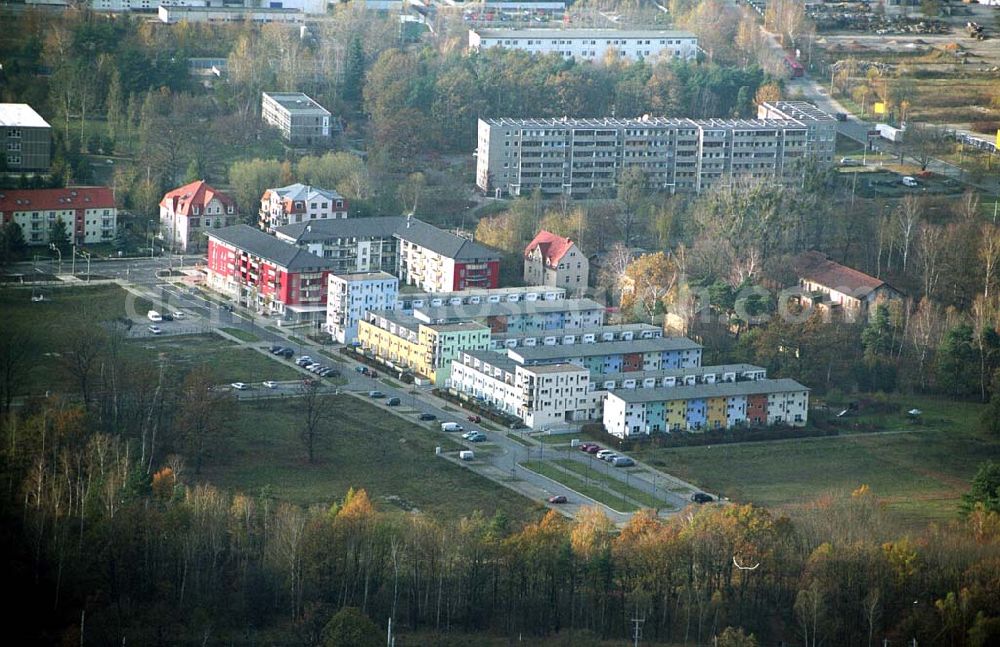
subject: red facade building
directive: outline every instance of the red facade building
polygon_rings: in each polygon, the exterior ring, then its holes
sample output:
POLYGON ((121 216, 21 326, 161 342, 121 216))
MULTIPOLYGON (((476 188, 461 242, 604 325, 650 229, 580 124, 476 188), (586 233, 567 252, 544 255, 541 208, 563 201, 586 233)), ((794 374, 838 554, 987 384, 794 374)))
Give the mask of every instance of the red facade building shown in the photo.
POLYGON ((247 225, 237 225, 208 232, 208 283, 211 288, 228 296, 242 305, 255 309, 261 314, 280 315, 291 321, 323 321, 326 315, 327 277, 332 271, 332 262, 247 225))

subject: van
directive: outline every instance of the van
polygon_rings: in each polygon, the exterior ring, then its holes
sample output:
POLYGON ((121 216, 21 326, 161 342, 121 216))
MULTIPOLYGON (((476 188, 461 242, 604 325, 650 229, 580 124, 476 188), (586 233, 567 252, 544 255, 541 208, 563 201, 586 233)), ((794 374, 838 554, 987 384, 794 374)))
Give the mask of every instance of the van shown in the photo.
POLYGON ((444 432, 459 432, 463 431, 463 427, 457 423, 453 422, 442 422, 441 425, 441 430, 444 432))
POLYGON ((459 452, 459 458, 464 461, 470 461, 474 460, 474 452, 470 450, 464 450, 459 452))
POLYGON ((904 186, 911 187, 918 187, 919 185, 917 179, 911 176, 904 176, 901 181, 904 186))
POLYGON ((158 312, 154 310, 150 310, 147 314, 148 319, 153 322, 162 322, 163 320, 162 315, 158 312))

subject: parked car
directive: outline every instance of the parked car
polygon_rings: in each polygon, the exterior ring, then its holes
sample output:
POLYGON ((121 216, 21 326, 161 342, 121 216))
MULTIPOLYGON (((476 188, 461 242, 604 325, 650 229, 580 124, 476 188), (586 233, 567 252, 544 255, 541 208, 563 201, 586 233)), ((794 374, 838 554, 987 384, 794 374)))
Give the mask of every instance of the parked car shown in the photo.
POLYGON ((150 333, 154 335, 158 335, 161 334, 162 330, 159 326, 153 325, 151 325, 147 327, 147 328, 150 333))
POLYGON ((911 176, 905 176, 900 180, 904 186, 914 188, 919 186, 919 182, 915 177, 911 176))
POLYGON ((616 467, 629 467, 635 465, 635 461, 629 457, 625 456, 616 456, 610 460, 611 464, 616 467))
POLYGON ((340 374, 335 370, 335 369, 328 367, 320 371, 319 373, 321 377, 334 377, 340 374))
POLYGON ((603 449, 596 452, 596 457, 600 459, 605 460, 609 456, 613 456, 617 454, 612 450, 607 449, 603 449))
POLYGON ((463 431, 463 427, 457 423, 453 422, 442 422, 441 425, 441 430, 444 432, 459 432, 463 431))
POLYGON ((567 503, 567 497, 564 495, 555 495, 548 498, 548 502, 554 504, 563 504, 567 503))
POLYGON ((173 318, 177 320, 181 320, 186 318, 186 314, 180 311, 176 311, 172 313, 173 318))
POLYGON ((836 120, 841 122, 845 122, 849 119, 847 113, 841 112, 835 112, 834 116, 836 120))
POLYGON ((591 448, 594 448, 594 453, 600 449, 599 446, 593 443, 582 443, 577 447, 581 452, 591 453, 591 448))
POLYGON ((304 366, 307 364, 312 362, 312 361, 311 357, 307 356, 301 356, 296 360, 296 364, 300 366, 304 366))
POLYGON ((702 504, 706 503, 710 503, 714 501, 714 498, 710 495, 706 493, 701 492, 697 492, 691 495, 691 500, 696 503, 702 504))
POLYGON ((858 160, 847 157, 842 157, 839 162, 841 166, 860 166, 863 164, 858 160))
POLYGON ((384 398, 386 397, 384 393, 378 390, 369 391, 369 393, 368 394, 370 398, 379 399, 384 398))
POLYGON ((368 375, 369 371, 368 367, 364 366, 358 366, 354 368, 356 369, 355 370, 363 375, 368 375))
POLYGON ((161 320, 165 322, 169 322, 174 320, 173 314, 165 313, 161 315, 161 320))
POLYGON ((268 351, 273 354, 277 354, 280 349, 281 351, 282 347, 277 345, 276 345, 272 345, 268 347, 268 351))
POLYGON ((470 442, 481 442, 486 440, 487 438, 483 432, 475 430, 463 433, 462 438, 470 442))
POLYGON ((436 420, 436 415, 431 413, 421 413, 418 417, 419 420, 424 421, 431 421, 436 420))
POLYGON ((263 386, 269 389, 276 389, 278 385, 277 382, 268 380, 270 381, 266 381, 262 382, 263 386))
POLYGON ((367 374, 373 379, 378 379, 379 375, 376 371, 372 370, 367 374))
POLYGON ((591 444, 585 451, 589 454, 597 454, 602 449, 599 445, 595 444, 591 444))
POLYGON ((478 415, 469 415, 467 418, 470 422, 479 423, 481 422, 481 417, 478 415))
POLYGON ((397 397, 393 397, 388 399, 386 403, 388 407, 389 406, 397 406, 401 404, 401 399, 397 397))
POLYGON ((231 384, 231 387, 236 390, 248 390, 249 388, 250 387, 246 384, 241 382, 236 382, 231 384))
POLYGON ((294 354, 294 350, 290 348, 284 348, 276 354, 279 355, 287 359, 292 357, 294 354))

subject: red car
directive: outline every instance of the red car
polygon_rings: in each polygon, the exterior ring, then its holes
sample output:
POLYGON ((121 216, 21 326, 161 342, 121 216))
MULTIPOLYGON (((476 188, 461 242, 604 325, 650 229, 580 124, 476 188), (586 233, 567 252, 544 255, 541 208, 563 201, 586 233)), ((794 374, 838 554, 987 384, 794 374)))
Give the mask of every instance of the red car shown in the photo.
POLYGON ((586 448, 581 450, 589 454, 595 454, 603 449, 599 445, 590 443, 586 443, 586 448))
POLYGON ((476 423, 480 423, 482 418, 478 415, 470 415, 466 418, 471 422, 476 423))
POLYGON ((563 495, 555 495, 548 498, 548 502, 554 504, 562 504, 567 503, 567 497, 563 495))
POLYGON ((591 447, 597 446, 593 443, 580 443, 582 444, 578 445, 578 449, 583 452, 589 452, 591 447))

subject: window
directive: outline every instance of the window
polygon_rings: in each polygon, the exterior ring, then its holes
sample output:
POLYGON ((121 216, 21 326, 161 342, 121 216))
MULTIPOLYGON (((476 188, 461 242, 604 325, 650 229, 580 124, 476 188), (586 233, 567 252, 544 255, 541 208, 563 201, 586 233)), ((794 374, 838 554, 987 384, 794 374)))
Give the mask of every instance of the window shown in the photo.
POLYGON ((7 163, 11 165, 20 165, 22 160, 20 155, 7 155, 7 163))
POLYGON ((8 138, 21 138, 22 134, 20 128, 8 128, 8 138))

